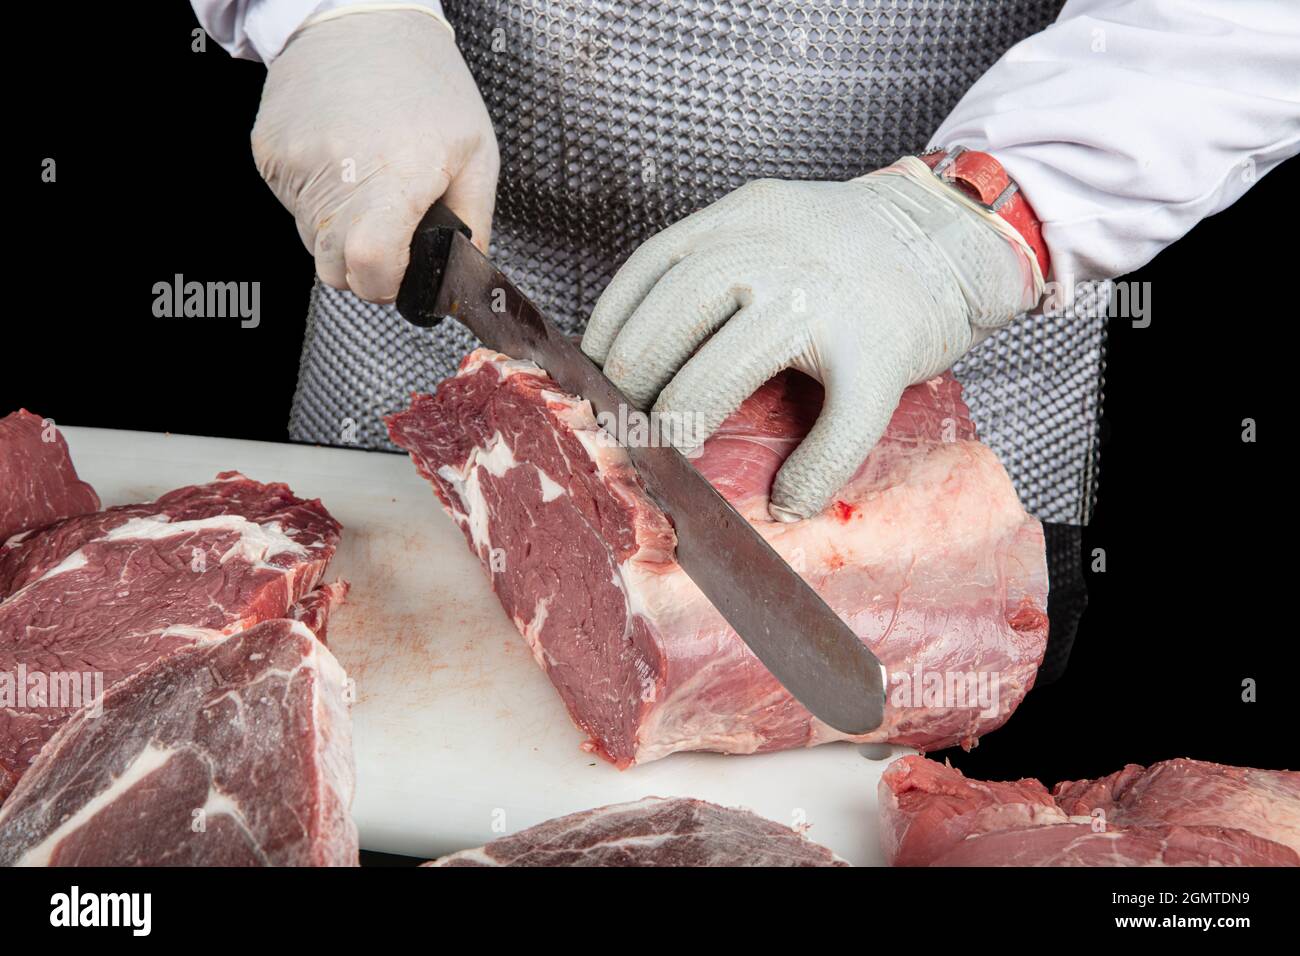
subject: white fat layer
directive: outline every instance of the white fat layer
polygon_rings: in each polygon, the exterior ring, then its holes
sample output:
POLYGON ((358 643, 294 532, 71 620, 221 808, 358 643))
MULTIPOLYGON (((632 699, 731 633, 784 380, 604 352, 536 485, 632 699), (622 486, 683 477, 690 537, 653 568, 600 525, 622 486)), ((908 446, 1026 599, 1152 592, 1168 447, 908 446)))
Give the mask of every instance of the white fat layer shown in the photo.
POLYGON ((480 552, 482 548, 488 546, 490 540, 487 525, 487 508, 475 473, 471 471, 468 479, 463 478, 456 470, 449 466, 443 466, 438 469, 439 476, 451 485, 464 509, 462 516, 469 530, 476 552, 480 552))
POLYGON ((573 434, 593 461, 601 462, 603 454, 608 454, 611 447, 617 448, 617 446, 609 446, 601 443, 608 442, 608 435, 596 428, 590 429, 574 429, 573 434))
POLYGON ((611 573, 611 582, 620 590, 624 599, 626 611, 623 636, 625 640, 630 637, 633 618, 638 615, 644 617, 646 610, 638 598, 634 596, 634 591, 627 586, 623 576, 626 566, 633 560, 629 558, 620 565, 615 565, 611 573))
POLYGON ((510 470, 518 465, 512 450, 498 431, 490 441, 486 449, 476 449, 475 465, 483 467, 494 477, 502 477, 510 470))
POLYGON ((524 633, 526 638, 531 642, 538 639, 547 619, 550 597, 544 597, 537 600, 532 618, 527 625, 524 633))
POLYGON ((210 787, 202 810, 205 816, 223 815, 231 817, 242 822, 243 818, 242 810, 237 802, 227 794, 214 787, 210 787))
POLYGON ((500 433, 496 432, 485 446, 472 449, 464 465, 459 469, 445 465, 438 469, 439 476, 453 486, 465 509, 468 526, 476 551, 490 546, 489 522, 489 510, 481 489, 478 470, 480 466, 495 477, 501 477, 517 464, 512 451, 500 433))
POLYGON ((87 802, 42 841, 27 851, 17 862, 17 866, 48 866, 53 853, 62 841, 90 821, 93 817, 150 774, 164 766, 175 752, 169 748, 158 747, 151 742, 145 746, 121 775, 114 779, 110 785, 87 802))
POLYGON ((526 623, 516 617, 514 622, 517 629, 524 638, 537 664, 545 671, 548 666, 548 655, 540 640, 541 632, 547 621, 550 597, 542 597, 536 603, 531 620, 526 623))
POLYGON ((554 480, 542 469, 538 468, 537 470, 542 493, 542 500, 545 504, 551 502, 568 493, 564 487, 554 480))
POLYGON ((707 600, 687 575, 677 567, 671 572, 647 569, 638 551, 615 566, 611 580, 624 593, 629 617, 635 615, 658 623, 661 628, 669 622, 690 614, 692 609, 707 600))
POLYGON ((57 565, 46 572, 33 583, 39 583, 55 576, 84 568, 89 561, 80 549, 70 554, 57 565))
POLYGON ((112 530, 100 540, 108 541, 125 540, 161 540, 180 535, 201 533, 207 531, 225 531, 238 533, 240 539, 220 557, 222 565, 237 557, 259 568, 280 554, 306 555, 307 549, 285 533, 279 522, 259 524, 239 515, 225 514, 203 519, 171 522, 163 514, 132 519, 112 530))
POLYGON ((17 533, 0 543, 0 551, 16 546, 33 534, 36 529, 29 529, 29 530, 17 533))

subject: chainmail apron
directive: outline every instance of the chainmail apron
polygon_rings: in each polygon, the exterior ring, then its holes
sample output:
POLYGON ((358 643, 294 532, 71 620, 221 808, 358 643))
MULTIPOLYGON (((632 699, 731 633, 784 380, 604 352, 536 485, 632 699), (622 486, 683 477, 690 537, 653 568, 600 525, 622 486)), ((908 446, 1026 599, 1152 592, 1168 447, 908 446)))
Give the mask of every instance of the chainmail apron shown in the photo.
MULTIPOLYGON (((671 4, 640 0, 445 0, 444 5, 495 123, 502 159, 491 256, 560 327, 579 333, 600 292, 629 253, 652 234, 756 177, 844 181, 918 151, 965 91, 1009 46, 1053 21, 1060 0, 863 0, 678 0, 671 4)), ((1024 318, 972 350, 955 368, 981 435, 1003 460, 1027 509, 1047 522, 1086 523, 1093 503, 1104 352, 1104 317, 1024 318)), ((408 326, 391 307, 375 306, 318 284, 313 292, 289 433, 295 440, 391 449, 380 418, 447 376, 476 341, 461 324, 446 321, 434 334, 408 326)))
MULTIPOLYGON (((603 286, 638 243, 754 178, 848 180, 920 150, 967 89, 1013 44, 1053 22, 1061 0, 674 0, 443 0, 496 127, 502 159, 491 257, 562 328, 579 333, 603 286)), ((1094 498, 1105 340, 1105 317, 1026 317, 982 343, 954 367, 981 435, 1002 459, 1027 509, 1047 523, 1086 524, 1094 498)), ((411 390, 430 391, 476 343, 464 326, 447 320, 433 333, 407 325, 392 307, 372 305, 317 283, 312 297, 289 433, 297 441, 391 449, 380 416, 406 406, 411 390)), ((1078 529, 1049 527, 1049 555, 1058 532, 1074 566, 1053 572, 1053 639, 1068 654, 1078 613, 1057 616, 1063 601, 1087 602, 1078 570, 1078 529), (1078 595, 1058 585, 1078 578, 1078 595)))

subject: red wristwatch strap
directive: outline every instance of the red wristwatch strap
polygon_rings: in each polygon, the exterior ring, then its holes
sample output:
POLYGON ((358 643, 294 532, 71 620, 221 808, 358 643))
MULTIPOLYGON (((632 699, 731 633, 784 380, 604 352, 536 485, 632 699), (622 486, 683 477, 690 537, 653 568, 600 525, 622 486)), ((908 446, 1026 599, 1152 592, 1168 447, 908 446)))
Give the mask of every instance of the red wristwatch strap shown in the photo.
POLYGON ((987 153, 956 147, 950 150, 934 150, 918 157, 946 182, 955 186, 1002 218, 1020 234, 1034 252, 1045 280, 1049 272, 1050 258, 1042 233, 1041 223, 1030 204, 999 162, 987 153))

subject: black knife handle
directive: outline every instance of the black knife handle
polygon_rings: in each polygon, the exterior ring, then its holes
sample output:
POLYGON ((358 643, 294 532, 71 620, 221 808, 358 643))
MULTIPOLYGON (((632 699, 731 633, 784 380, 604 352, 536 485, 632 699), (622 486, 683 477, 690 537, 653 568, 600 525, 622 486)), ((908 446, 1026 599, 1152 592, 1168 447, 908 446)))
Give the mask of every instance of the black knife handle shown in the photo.
POLYGON ((395 304, 398 311, 406 320, 419 327, 430 328, 437 326, 443 317, 435 308, 445 273, 453 235, 458 231, 468 238, 472 238, 471 230, 439 199, 423 216, 412 237, 409 263, 399 289, 395 304))

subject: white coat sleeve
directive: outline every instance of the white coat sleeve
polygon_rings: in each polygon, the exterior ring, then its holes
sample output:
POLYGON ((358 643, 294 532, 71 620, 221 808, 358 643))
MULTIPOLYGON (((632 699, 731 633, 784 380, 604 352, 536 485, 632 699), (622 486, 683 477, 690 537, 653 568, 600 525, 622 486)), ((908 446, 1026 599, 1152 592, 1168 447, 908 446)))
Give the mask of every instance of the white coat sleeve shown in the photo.
POLYGON ((234 57, 255 60, 268 64, 280 53, 294 32, 309 19, 349 8, 371 7, 381 9, 426 9, 446 22, 440 0, 415 0, 403 3, 381 2, 377 0, 190 0, 201 27, 234 57))
POLYGON ((1070 0, 1052 26, 1012 47, 965 95, 931 140, 932 147, 961 145, 993 154, 1017 181, 1042 222, 1055 280, 1064 284, 1120 276, 1141 266, 1203 219, 1231 205, 1258 178, 1300 150, 1300 0, 1070 0))

